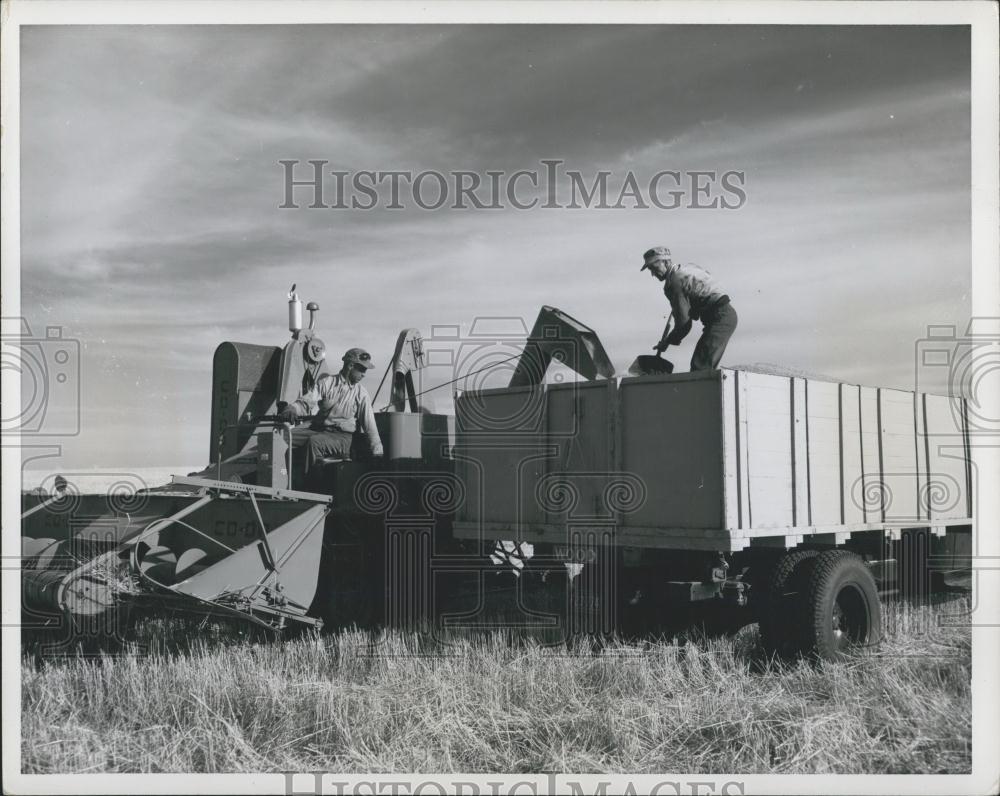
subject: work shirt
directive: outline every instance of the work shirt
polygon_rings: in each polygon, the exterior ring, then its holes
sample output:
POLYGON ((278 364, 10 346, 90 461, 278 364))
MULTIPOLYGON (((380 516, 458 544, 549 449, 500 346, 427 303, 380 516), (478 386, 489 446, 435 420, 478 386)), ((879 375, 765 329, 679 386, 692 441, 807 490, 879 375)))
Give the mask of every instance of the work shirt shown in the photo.
POLYGON ((686 335, 690 329, 692 320, 699 320, 704 313, 728 298, 718 283, 707 270, 693 264, 683 264, 675 267, 667 276, 664 282, 664 293, 670 303, 674 321, 674 329, 666 340, 672 345, 678 344, 686 335))
POLYGON ((339 373, 322 375, 310 390, 292 404, 298 415, 317 415, 312 425, 313 429, 353 433, 359 430, 368 437, 373 455, 382 455, 383 447, 377 428, 370 396, 361 383, 351 384, 347 378, 339 373))

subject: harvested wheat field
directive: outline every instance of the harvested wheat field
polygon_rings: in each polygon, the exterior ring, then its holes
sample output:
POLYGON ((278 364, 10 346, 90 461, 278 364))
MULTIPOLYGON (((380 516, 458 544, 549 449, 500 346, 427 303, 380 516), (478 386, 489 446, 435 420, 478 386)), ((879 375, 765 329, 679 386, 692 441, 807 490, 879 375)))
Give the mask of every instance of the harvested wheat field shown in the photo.
POLYGON ((970 631, 957 623, 965 598, 928 606, 886 603, 886 637, 879 650, 839 664, 781 663, 763 658, 754 625, 733 636, 610 642, 598 650, 553 648, 495 633, 431 644, 416 634, 351 632, 267 643, 234 636, 231 631, 155 621, 140 627, 124 651, 91 657, 46 658, 26 653, 22 663, 24 773, 115 772, 232 772, 316 770, 347 772, 511 772, 968 773, 971 766, 970 631))

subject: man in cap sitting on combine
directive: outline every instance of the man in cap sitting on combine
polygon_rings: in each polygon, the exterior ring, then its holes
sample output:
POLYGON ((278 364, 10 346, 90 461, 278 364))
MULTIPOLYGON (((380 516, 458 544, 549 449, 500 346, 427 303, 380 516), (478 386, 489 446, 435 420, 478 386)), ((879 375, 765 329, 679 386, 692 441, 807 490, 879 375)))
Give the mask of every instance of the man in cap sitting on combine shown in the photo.
POLYGON ((316 462, 326 457, 350 459, 355 435, 359 433, 365 436, 372 456, 383 456, 383 447, 376 425, 371 399, 367 391, 360 383, 373 364, 369 353, 359 348, 351 348, 343 356, 343 367, 339 373, 322 375, 311 390, 279 411, 279 418, 292 423, 299 417, 312 415, 313 419, 308 429, 295 430, 292 446, 305 449, 304 465, 307 475, 316 462))
POLYGON ((694 264, 680 265, 672 262, 670 250, 659 245, 646 251, 641 271, 648 269, 655 278, 664 283, 664 292, 670 303, 672 312, 660 340, 653 348, 660 354, 670 345, 678 345, 690 331, 694 319, 703 323, 703 332, 696 345, 690 364, 690 371, 717 369, 727 344, 737 325, 737 315, 729 299, 708 271, 694 264))

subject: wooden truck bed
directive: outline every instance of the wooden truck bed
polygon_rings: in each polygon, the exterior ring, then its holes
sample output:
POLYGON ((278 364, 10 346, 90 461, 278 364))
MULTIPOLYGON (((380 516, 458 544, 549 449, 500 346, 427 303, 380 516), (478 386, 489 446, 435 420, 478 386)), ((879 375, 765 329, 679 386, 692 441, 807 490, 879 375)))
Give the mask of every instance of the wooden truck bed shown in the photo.
POLYGON ((455 534, 461 538, 500 538, 565 545, 577 538, 612 537, 621 546, 737 551, 753 544, 795 546, 808 536, 827 543, 842 544, 852 533, 884 529, 891 535, 906 527, 929 527, 941 535, 947 527, 972 523, 971 476, 966 403, 964 399, 727 369, 716 371, 467 392, 457 398, 456 470, 467 492, 456 517, 455 534))

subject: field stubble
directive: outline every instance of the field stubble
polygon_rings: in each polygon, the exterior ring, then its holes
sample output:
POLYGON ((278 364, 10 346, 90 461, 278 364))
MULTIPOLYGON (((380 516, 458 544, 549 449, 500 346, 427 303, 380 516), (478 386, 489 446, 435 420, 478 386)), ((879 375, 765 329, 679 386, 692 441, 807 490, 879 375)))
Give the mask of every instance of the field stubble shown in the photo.
POLYGON ((600 650, 553 648, 495 633, 456 638, 444 648, 432 649, 416 634, 389 633, 376 637, 362 630, 262 644, 217 627, 196 631, 183 622, 151 621, 140 627, 135 642, 114 655, 50 659, 24 654, 22 668, 22 770, 26 773, 115 772, 251 772, 255 771, 420 772, 968 773, 971 766, 971 641, 968 627, 937 626, 960 611, 962 600, 935 607, 886 603, 887 637, 878 650, 841 664, 779 663, 762 657, 754 625, 731 637, 612 643, 600 650))

